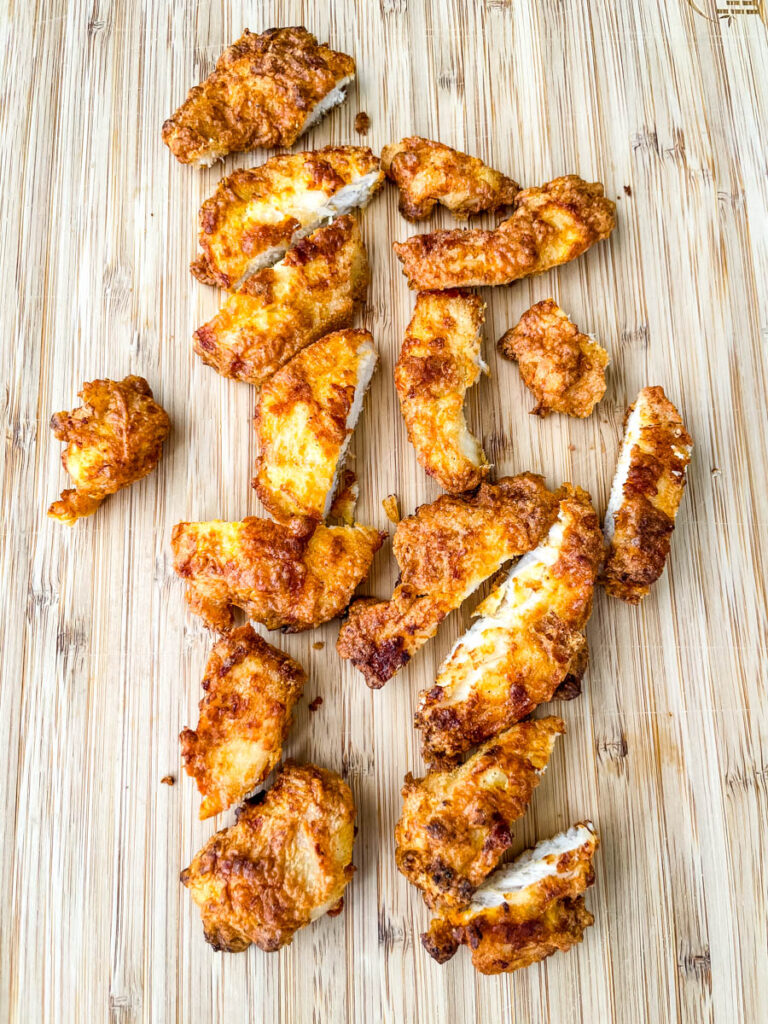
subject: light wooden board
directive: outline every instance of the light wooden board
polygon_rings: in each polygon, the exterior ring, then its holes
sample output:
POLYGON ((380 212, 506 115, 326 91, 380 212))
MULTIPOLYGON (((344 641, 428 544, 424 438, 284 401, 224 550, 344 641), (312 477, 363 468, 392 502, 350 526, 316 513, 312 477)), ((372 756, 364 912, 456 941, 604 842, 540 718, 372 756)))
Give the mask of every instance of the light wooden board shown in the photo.
MULTIPOLYGON (((313 2, 4 0, 1 23, 3 164, 0 169, 2 404, 3 413, 0 794, 4 811, 0 855, 0 1020, 17 1022, 348 1021, 758 1022, 768 1016, 766 953, 766 521, 768 329, 768 51, 764 13, 718 17, 713 0, 317 0, 313 2), (589 635, 593 659, 582 699, 555 707, 570 729, 515 836, 518 849, 586 815, 596 819, 603 841, 589 903, 598 919, 580 948, 510 978, 476 977, 465 950, 440 968, 419 947, 428 913, 394 867, 392 834, 404 772, 423 768, 411 722, 416 691, 429 682, 476 602, 452 617, 408 669, 375 694, 335 653, 336 623, 302 636, 270 637, 303 662, 311 676, 286 752, 344 772, 360 804, 355 876, 343 916, 308 927, 281 954, 214 955, 177 874, 215 827, 197 820, 199 796, 185 775, 171 789, 159 780, 179 770, 178 731, 193 722, 211 636, 187 613, 170 565, 169 535, 175 521, 259 513, 251 488, 253 390, 221 379, 191 355, 191 332, 216 309, 220 297, 186 272, 196 244, 196 209, 225 171, 263 159, 246 155, 203 173, 174 162, 160 142, 160 124, 240 30, 301 23, 358 59, 359 77, 349 101, 306 138, 307 147, 355 142, 354 113, 369 111, 373 147, 415 132, 469 149, 528 185, 571 171, 602 180, 618 204, 618 230, 585 258, 541 278, 487 293, 486 355, 492 372, 469 399, 470 416, 500 474, 530 469, 587 487, 604 508, 625 406, 643 384, 663 384, 682 411, 697 444, 668 571, 643 606, 633 610, 598 593, 589 635), (65 482, 48 422, 53 411, 71 407, 83 379, 145 374, 174 423, 161 468, 71 531, 43 514, 65 482), (496 358, 494 341, 532 302, 551 294, 612 352, 607 398, 588 422, 536 419, 515 367, 496 358), (319 693, 325 702, 313 715, 306 705, 319 693)), ((383 357, 354 441, 363 521, 387 527, 380 500, 395 492, 405 513, 438 495, 406 444, 391 373, 413 302, 389 245, 410 233, 389 188, 363 216, 374 275, 366 317, 383 357)), ((386 544, 365 591, 388 595, 397 571, 386 544)))

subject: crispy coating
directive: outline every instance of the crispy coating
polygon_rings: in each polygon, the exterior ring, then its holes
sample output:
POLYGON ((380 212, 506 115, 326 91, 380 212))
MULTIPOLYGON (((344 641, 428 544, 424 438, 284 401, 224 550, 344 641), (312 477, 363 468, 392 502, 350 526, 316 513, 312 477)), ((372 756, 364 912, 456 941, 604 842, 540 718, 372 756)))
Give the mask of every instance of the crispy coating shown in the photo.
POLYGON ((501 479, 493 484, 484 483, 470 498, 444 495, 399 522, 393 540, 393 551, 401 570, 400 581, 389 601, 362 599, 353 603, 338 638, 337 649, 342 658, 350 659, 364 675, 369 686, 379 688, 400 669, 427 640, 434 636, 441 621, 507 561, 535 547, 557 515, 558 497, 546 489, 542 476, 526 473, 501 479))
POLYGON ((477 889, 468 906, 444 912, 433 920, 428 931, 422 935, 422 943, 433 958, 442 963, 451 958, 462 943, 471 948, 473 965, 483 974, 511 972, 539 961, 559 950, 566 951, 582 939, 584 930, 595 920, 585 908, 582 893, 595 881, 592 860, 599 841, 591 822, 583 822, 527 851, 511 863, 502 865, 477 889))
POLYGON ((304 349, 265 383, 259 394, 254 423, 259 449, 253 486, 266 509, 279 520, 303 515, 321 521, 328 516, 349 442, 362 406, 363 398, 378 360, 371 334, 363 329, 334 332, 304 349))
POLYGON ((222 375, 258 386, 302 349, 329 333, 349 326, 365 297, 370 276, 366 252, 355 217, 347 215, 302 240, 274 267, 263 269, 250 278, 242 291, 231 295, 214 318, 194 333, 194 351, 222 375))
POLYGON ((615 204, 603 196, 603 186, 599 183, 588 183, 576 176, 570 175, 553 180, 541 187, 527 189, 518 193, 513 214, 494 230, 449 230, 414 236, 392 246, 401 262, 411 288, 419 290, 443 290, 453 288, 506 284, 523 277, 540 273, 579 257, 597 242, 608 237, 615 227, 615 204))
POLYGON ((643 388, 625 416, 625 432, 604 524, 608 552, 601 579, 608 593, 629 603, 636 604, 648 593, 651 585, 662 575, 668 555, 677 512, 684 492, 686 470, 691 458, 693 442, 676 408, 667 398, 662 387, 643 388))
POLYGON ((462 765, 452 771, 435 771, 418 780, 408 773, 403 790, 403 811, 395 830, 397 867, 408 880, 422 890, 425 902, 432 909, 464 906, 512 843, 510 825, 523 815, 547 765, 557 737, 566 731, 561 719, 550 717, 539 720, 519 723, 490 740, 462 765))
POLYGON ((221 812, 242 799, 255 787, 263 782, 279 762, 284 741, 291 723, 293 707, 302 693, 307 677, 301 665, 263 639, 249 623, 233 631, 215 644, 208 661, 202 685, 205 694, 199 705, 200 712, 197 730, 184 729, 180 735, 182 756, 187 773, 194 778, 203 797, 199 817, 205 819, 221 812))
POLYGON ((240 522, 182 522, 173 527, 172 540, 175 572, 187 582, 186 600, 192 612, 201 616, 207 627, 226 633, 233 626, 233 607, 243 608, 248 617, 272 629, 294 632, 316 627, 340 614, 347 606, 357 585, 367 576, 374 555, 386 535, 370 527, 326 527, 307 520, 294 520, 286 525, 250 516, 240 522))
POLYGON ((487 367, 480 356, 480 330, 484 321, 485 304, 477 295, 451 290, 443 293, 419 293, 394 372, 396 386, 409 438, 424 469, 448 492, 458 493, 476 488, 488 474, 489 466, 480 442, 468 429, 463 407, 466 391, 478 381, 481 370, 487 372, 487 367))
POLYGON ((205 938, 217 950, 240 953, 252 943, 271 953, 290 943, 296 931, 323 915, 341 913, 344 889, 355 871, 351 863, 354 839, 355 804, 349 786, 335 773, 310 764, 300 765, 287 761, 262 802, 245 803, 235 825, 215 833, 180 876, 201 911, 205 938))
POLYGON ((485 164, 479 159, 437 142, 414 136, 383 148, 381 158, 382 167, 389 179, 396 184, 400 192, 399 212, 410 221, 420 221, 428 218, 438 202, 460 218, 512 204, 520 189, 516 182, 485 164))
POLYGON ((259 167, 236 171, 220 182, 214 194, 202 204, 199 215, 201 252, 191 265, 191 272, 199 281, 229 290, 239 290, 251 275, 282 258, 286 251, 302 238, 331 220, 367 203, 384 182, 378 159, 367 147, 342 146, 325 148, 317 151, 275 156, 259 167))
POLYGON ((515 327, 506 332, 498 342, 499 351, 506 358, 517 361, 525 384, 538 400, 532 413, 543 417, 552 411, 582 418, 590 415, 606 391, 605 368, 609 361, 608 353, 596 340, 580 332, 552 298, 537 303, 526 312, 515 327))
POLYGON ((212 74, 201 84, 192 88, 183 104, 162 126, 162 140, 181 163, 208 166, 228 153, 259 148, 290 147, 304 131, 345 98, 346 85, 355 77, 355 63, 353 58, 318 42, 303 26, 268 30, 258 35, 248 31, 222 53, 212 74))
POLYGON ((475 609, 476 622, 458 641, 439 671, 434 687, 421 691, 414 726, 422 731, 424 756, 429 764, 453 764, 464 752, 529 714, 539 704, 550 700, 567 677, 584 670, 586 649, 584 631, 591 612, 594 587, 604 551, 599 521, 588 494, 567 484, 561 491, 557 517, 543 543, 512 568, 503 582, 475 609))
POLYGON ((170 420, 164 409, 153 400, 152 392, 146 380, 138 376, 127 376, 122 381, 100 380, 85 383, 79 393, 84 404, 70 412, 60 412, 53 415, 50 425, 57 440, 68 443, 62 455, 62 463, 76 487, 62 491, 61 498, 50 505, 47 515, 69 525, 94 513, 106 497, 142 478, 153 470, 161 458, 162 445, 170 430, 170 420))

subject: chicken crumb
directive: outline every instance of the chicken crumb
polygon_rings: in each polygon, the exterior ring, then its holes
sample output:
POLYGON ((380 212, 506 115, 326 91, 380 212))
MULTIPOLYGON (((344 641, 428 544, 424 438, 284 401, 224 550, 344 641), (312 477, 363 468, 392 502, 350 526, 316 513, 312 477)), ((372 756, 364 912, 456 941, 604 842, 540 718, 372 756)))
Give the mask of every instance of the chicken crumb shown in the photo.
POLYGON ((632 191, 631 186, 627 185, 623 186, 624 193, 628 196, 632 196, 632 191))
POLYGON ((175 778, 172 774, 168 774, 161 779, 161 784, 172 786, 175 784, 175 778))
POLYGON ((355 131, 359 134, 365 136, 368 132, 372 121, 366 111, 360 111, 355 115, 354 125, 355 131))
POLYGON ((310 712, 316 712, 323 703, 323 699, 321 696, 317 696, 310 702, 309 707, 310 712))
POLYGON ((317 641, 313 643, 313 649, 318 650, 322 650, 325 646, 325 641, 317 641))
POLYGON ((399 523, 401 518, 400 516, 398 504, 398 498, 396 494, 391 494, 381 501, 385 512, 389 520, 395 524, 399 523))

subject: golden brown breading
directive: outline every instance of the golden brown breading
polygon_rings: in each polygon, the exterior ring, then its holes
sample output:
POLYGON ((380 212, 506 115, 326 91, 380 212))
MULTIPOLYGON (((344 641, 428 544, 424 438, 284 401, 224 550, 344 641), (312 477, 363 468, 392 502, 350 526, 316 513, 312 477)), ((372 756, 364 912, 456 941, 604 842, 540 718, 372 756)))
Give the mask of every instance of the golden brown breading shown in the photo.
POLYGON ((599 842, 591 822, 583 822, 527 851, 515 860, 498 868, 475 892, 468 907, 447 911, 433 920, 428 931, 422 935, 422 943, 433 958, 442 963, 451 958, 462 943, 470 947, 474 966, 484 974, 510 972, 539 961, 559 950, 565 951, 582 939, 584 930, 594 922, 593 916, 585 909, 582 894, 594 881, 592 859, 599 842))
POLYGON ((468 429, 463 409, 465 392, 478 381, 481 369, 487 373, 487 367, 480 356, 480 330, 484 321, 485 303, 476 295, 464 292, 452 291, 443 293, 419 293, 414 310, 394 373, 402 413, 419 462, 442 488, 454 494, 476 488, 488 474, 489 466, 480 442, 468 429))
POLYGON ((442 290, 453 288, 506 284, 523 277, 540 273, 578 257, 599 241, 608 237, 615 227, 615 203, 604 197, 601 183, 588 183, 576 176, 570 175, 556 179, 538 188, 529 188, 517 194, 513 215, 492 231, 464 230, 439 231, 415 236, 393 246, 404 267, 410 288, 421 290, 442 290))
POLYGON ((310 764, 300 765, 287 761, 262 802, 243 805, 235 825, 218 832, 206 843, 180 877, 201 910, 205 938, 217 951, 240 952, 253 943, 270 953, 290 943, 296 931, 323 915, 340 913, 343 907, 343 892, 355 870, 351 863, 354 839, 355 804, 350 789, 338 775, 310 764))
POLYGON ((280 760, 282 745, 291 723, 293 706, 301 695, 307 678, 303 668, 286 654, 269 644, 248 624, 233 631, 215 644, 209 657, 202 685, 205 694, 199 705, 200 713, 196 731, 184 729, 180 735, 182 755, 187 773, 194 778, 203 798, 198 817, 205 819, 227 809, 264 781, 280 760))
POLYGON ((247 281, 243 291, 231 295, 214 318, 194 333, 194 350, 204 361, 222 375, 258 386, 303 348, 332 331, 349 326, 365 297, 369 280, 367 255, 356 219, 348 214, 299 242, 275 267, 262 269, 247 281))
POLYGON ((403 216, 412 221, 427 220, 438 202, 460 218, 512 204, 520 189, 516 182, 485 164, 479 159, 437 142, 415 136, 384 147, 381 156, 382 167, 389 179, 396 184, 400 192, 399 209, 403 216))
POLYGON ((349 442, 362 407, 363 399, 378 360, 371 334, 363 329, 334 332, 304 349, 265 383, 259 394, 254 423, 259 449, 253 485, 266 509, 278 519, 305 516, 323 521, 329 514, 349 442))
POLYGON ((223 52, 217 62, 215 71, 201 84, 192 88, 182 106, 162 126, 163 141, 180 162, 208 166, 228 153, 258 148, 290 147, 302 133, 322 118, 325 112, 343 101, 348 83, 355 77, 355 62, 352 57, 321 44, 303 26, 268 30, 258 35, 245 30, 243 36, 223 52))
POLYGON ((357 585, 367 576, 374 555, 386 535, 370 527, 328 527, 297 519, 286 525, 250 516, 240 522, 181 522, 174 527, 172 537, 175 570, 187 583, 186 600, 193 612, 201 616, 207 627, 227 633, 233 626, 233 607, 242 608, 249 617, 270 629, 280 628, 289 633, 316 627, 340 614, 347 606, 357 585))
POLYGON ((608 552, 601 579, 608 593, 635 605, 649 592, 650 586, 662 575, 668 555, 677 512, 685 487, 685 473, 691 457, 693 443, 676 408, 667 398, 662 387, 643 388, 625 416, 625 431, 604 523, 608 552))
POLYGON ((552 411, 582 418, 589 416, 606 391, 605 368, 609 361, 608 353, 596 340, 580 332, 551 298, 537 303, 526 312, 515 327, 506 332, 498 342, 498 348, 502 355, 518 362, 523 381, 538 400, 532 413, 543 417, 552 411))
POLYGON ((586 492, 566 484, 561 492, 557 518, 538 548, 524 557, 510 571, 505 580, 475 609, 476 622, 458 641, 439 671, 435 685, 421 692, 414 725, 423 733, 423 754, 428 763, 451 764, 464 752, 529 714, 538 704, 551 700, 566 677, 585 668, 586 641, 584 631, 591 612, 594 587, 604 552, 599 520, 586 492))
POLYGON ((510 845, 512 838, 509 825, 522 816, 547 765, 558 735, 566 731, 561 719, 550 717, 539 720, 519 723, 490 740, 462 765, 452 771, 435 771, 418 780, 408 773, 402 791, 403 811, 395 830, 397 867, 408 880, 422 890, 425 902, 432 909, 464 906, 510 845))
POLYGON ((337 648, 340 657, 350 659, 365 676, 368 685, 377 689, 393 676, 427 640, 434 636, 441 621, 507 561, 535 547, 557 515, 558 496, 546 490, 542 476, 527 473, 504 478, 493 484, 483 483, 476 494, 467 498, 444 495, 399 522, 393 538, 393 551, 401 570, 401 579, 389 602, 365 599, 354 602, 338 637, 337 648))
POLYGON ((332 220, 366 204, 381 187, 384 177, 379 167, 379 161, 367 147, 342 146, 325 148, 317 151, 275 156, 259 167, 237 171, 220 182, 215 192, 202 206, 199 213, 201 253, 190 266, 191 272, 200 282, 231 290, 240 290, 251 275, 281 259, 287 250, 303 237, 332 220))
POLYGON ((170 420, 164 409, 153 400, 152 392, 146 380, 138 376, 127 376, 122 381, 100 380, 85 383, 79 393, 84 404, 71 412, 60 412, 53 415, 50 425, 57 440, 68 443, 62 455, 62 464, 74 483, 76 488, 62 491, 61 498, 50 505, 47 515, 71 526, 79 519, 93 514, 106 497, 142 478, 153 470, 161 458, 162 445, 170 430, 170 420))

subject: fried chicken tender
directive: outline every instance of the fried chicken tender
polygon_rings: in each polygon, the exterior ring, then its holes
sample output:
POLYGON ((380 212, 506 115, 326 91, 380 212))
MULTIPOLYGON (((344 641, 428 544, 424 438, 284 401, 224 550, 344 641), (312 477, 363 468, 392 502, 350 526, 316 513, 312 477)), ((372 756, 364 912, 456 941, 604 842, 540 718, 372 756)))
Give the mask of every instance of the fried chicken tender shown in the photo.
POLYGON ((552 298, 537 303, 526 312, 515 327, 506 332, 498 342, 498 349, 504 357, 517 361, 525 384, 538 400, 532 413, 543 417, 552 411, 582 418, 588 417, 606 392, 605 369, 609 361, 608 353, 596 340, 580 332, 552 298))
POLYGON ((307 677, 301 665, 263 639, 248 624, 233 631, 215 644, 208 661, 202 685, 205 694, 199 705, 200 715, 196 731, 184 729, 180 735, 182 755, 187 773, 194 778, 203 798, 199 814, 201 820, 217 814, 231 806, 264 781, 280 760, 282 746, 291 723, 293 707, 302 693, 307 677))
POLYGON ((557 951, 566 951, 582 940, 584 930, 595 920, 585 907, 582 894, 594 881, 592 859, 600 841, 591 822, 583 822, 527 851, 513 861, 498 868, 476 891, 467 908, 449 911, 433 920, 429 930, 422 935, 422 943, 433 958, 441 964, 451 958, 462 943, 470 947, 474 966, 484 975, 511 972, 542 960, 557 951))
POLYGON ((68 443, 62 455, 62 463, 76 487, 62 491, 61 498, 50 505, 47 515, 68 525, 93 514, 105 498, 149 474, 156 466, 162 456, 162 445, 170 430, 170 420, 164 409, 153 400, 152 392, 146 380, 138 376, 128 376, 118 382, 107 379, 84 383, 79 395, 84 404, 71 412, 60 412, 53 415, 50 425, 57 440, 68 443))
POLYGON ((243 291, 231 295, 214 318, 194 333, 194 349, 204 362, 223 376, 259 386, 302 349, 331 332, 350 326, 366 295, 370 275, 366 252, 355 217, 347 215, 316 231, 300 242, 274 267, 261 270, 249 279, 243 291))
POLYGON ((464 292, 451 291, 443 293, 419 293, 414 310, 394 373, 402 413, 419 462, 444 490, 456 493, 476 488, 487 475, 490 468, 480 442, 468 429, 463 407, 465 392, 477 382, 481 371, 489 372, 480 355, 481 335, 485 305, 478 296, 464 292))
POLYGON ((615 227, 615 204, 603 196, 603 186, 599 183, 588 183, 576 176, 570 175, 553 180, 541 187, 527 189, 518 193, 513 214, 493 231, 460 229, 413 236, 402 243, 394 243, 393 248, 402 263, 410 287, 417 290, 444 290, 452 288, 507 284, 520 278, 540 273, 572 260, 586 252, 593 244, 608 237, 615 227))
POLYGON ((504 581, 476 608, 474 625, 459 639, 439 671, 434 687, 421 691, 414 726, 423 733, 423 755, 429 764, 453 764, 464 752, 529 714, 538 704, 551 700, 567 676, 582 672, 586 666, 585 627, 591 613, 594 588, 604 551, 599 521, 587 492, 565 485, 561 492, 557 517, 539 547, 525 555, 510 571, 504 581))
POLYGON ((251 516, 240 522, 182 522, 173 527, 172 540, 175 572, 187 582, 187 605, 212 629, 227 633, 233 626, 233 607, 242 608, 250 618, 272 629, 282 628, 285 633, 313 628, 339 615, 348 605, 356 587, 367 576, 374 555, 386 535, 368 526, 326 527, 307 520, 294 520, 285 525, 251 516))
POLYGON ((404 802, 402 814, 395 830, 397 867, 408 880, 422 890, 425 902, 431 909, 462 907, 511 845, 512 837, 509 826, 523 815, 547 765, 557 737, 566 731, 561 719, 550 717, 520 723, 487 742, 468 760, 456 770, 431 772, 418 780, 408 773, 402 792, 404 802))
POLYGON ((625 416, 625 431, 604 522, 604 529, 608 551, 601 579, 608 594, 635 605, 649 592, 651 585, 662 575, 668 555, 677 512, 684 492, 686 470, 691 458, 693 442, 677 410, 660 386, 643 388, 625 416))
POLYGON ((413 222, 427 219, 438 202, 460 218, 512 204, 520 189, 516 182, 485 164, 479 159, 440 143, 414 135, 383 148, 381 158, 382 167, 389 179, 396 184, 400 192, 399 210, 404 217, 413 222))
POLYGON ((275 783, 261 802, 247 802, 240 811, 235 825, 215 833, 180 876, 201 911, 205 938, 217 951, 242 952, 253 942, 265 952, 273 952, 290 943, 296 931, 325 914, 334 916, 343 910, 343 893, 355 870, 351 863, 354 839, 355 804, 350 789, 338 775, 310 764, 302 765, 286 761, 275 783))
POLYGON ((401 570, 401 579, 390 600, 360 599, 351 605, 348 618, 341 628, 336 648, 342 658, 349 659, 363 673, 369 686, 379 688, 412 658, 413 654, 435 634, 441 621, 508 560, 535 548, 557 515, 558 496, 547 490, 541 476, 528 473, 501 479, 493 484, 483 483, 475 495, 464 497, 443 495, 431 504, 426 504, 398 524, 393 538, 393 552, 401 570))
POLYGON ((329 515, 351 436, 362 409, 363 400, 378 361, 371 334, 363 329, 334 332, 304 349, 270 379, 260 391, 254 422, 259 449, 253 486, 266 509, 278 519, 305 516, 322 521, 329 515))
POLYGON ((162 126, 162 140, 181 163, 208 166, 229 153, 259 148, 290 147, 304 132, 345 99, 347 86, 354 79, 355 63, 352 57, 321 44, 303 26, 268 30, 256 36, 246 29, 242 37, 222 53, 212 74, 202 84, 192 88, 183 104, 162 126))
POLYGON ((259 167, 236 171, 220 182, 214 194, 202 205, 199 215, 201 253, 190 266, 192 274, 201 282, 233 291, 241 289, 251 275, 281 259, 288 249, 307 235, 336 218, 366 205, 382 185, 384 178, 378 159, 367 147, 342 146, 325 148, 317 151, 275 156, 259 167))

